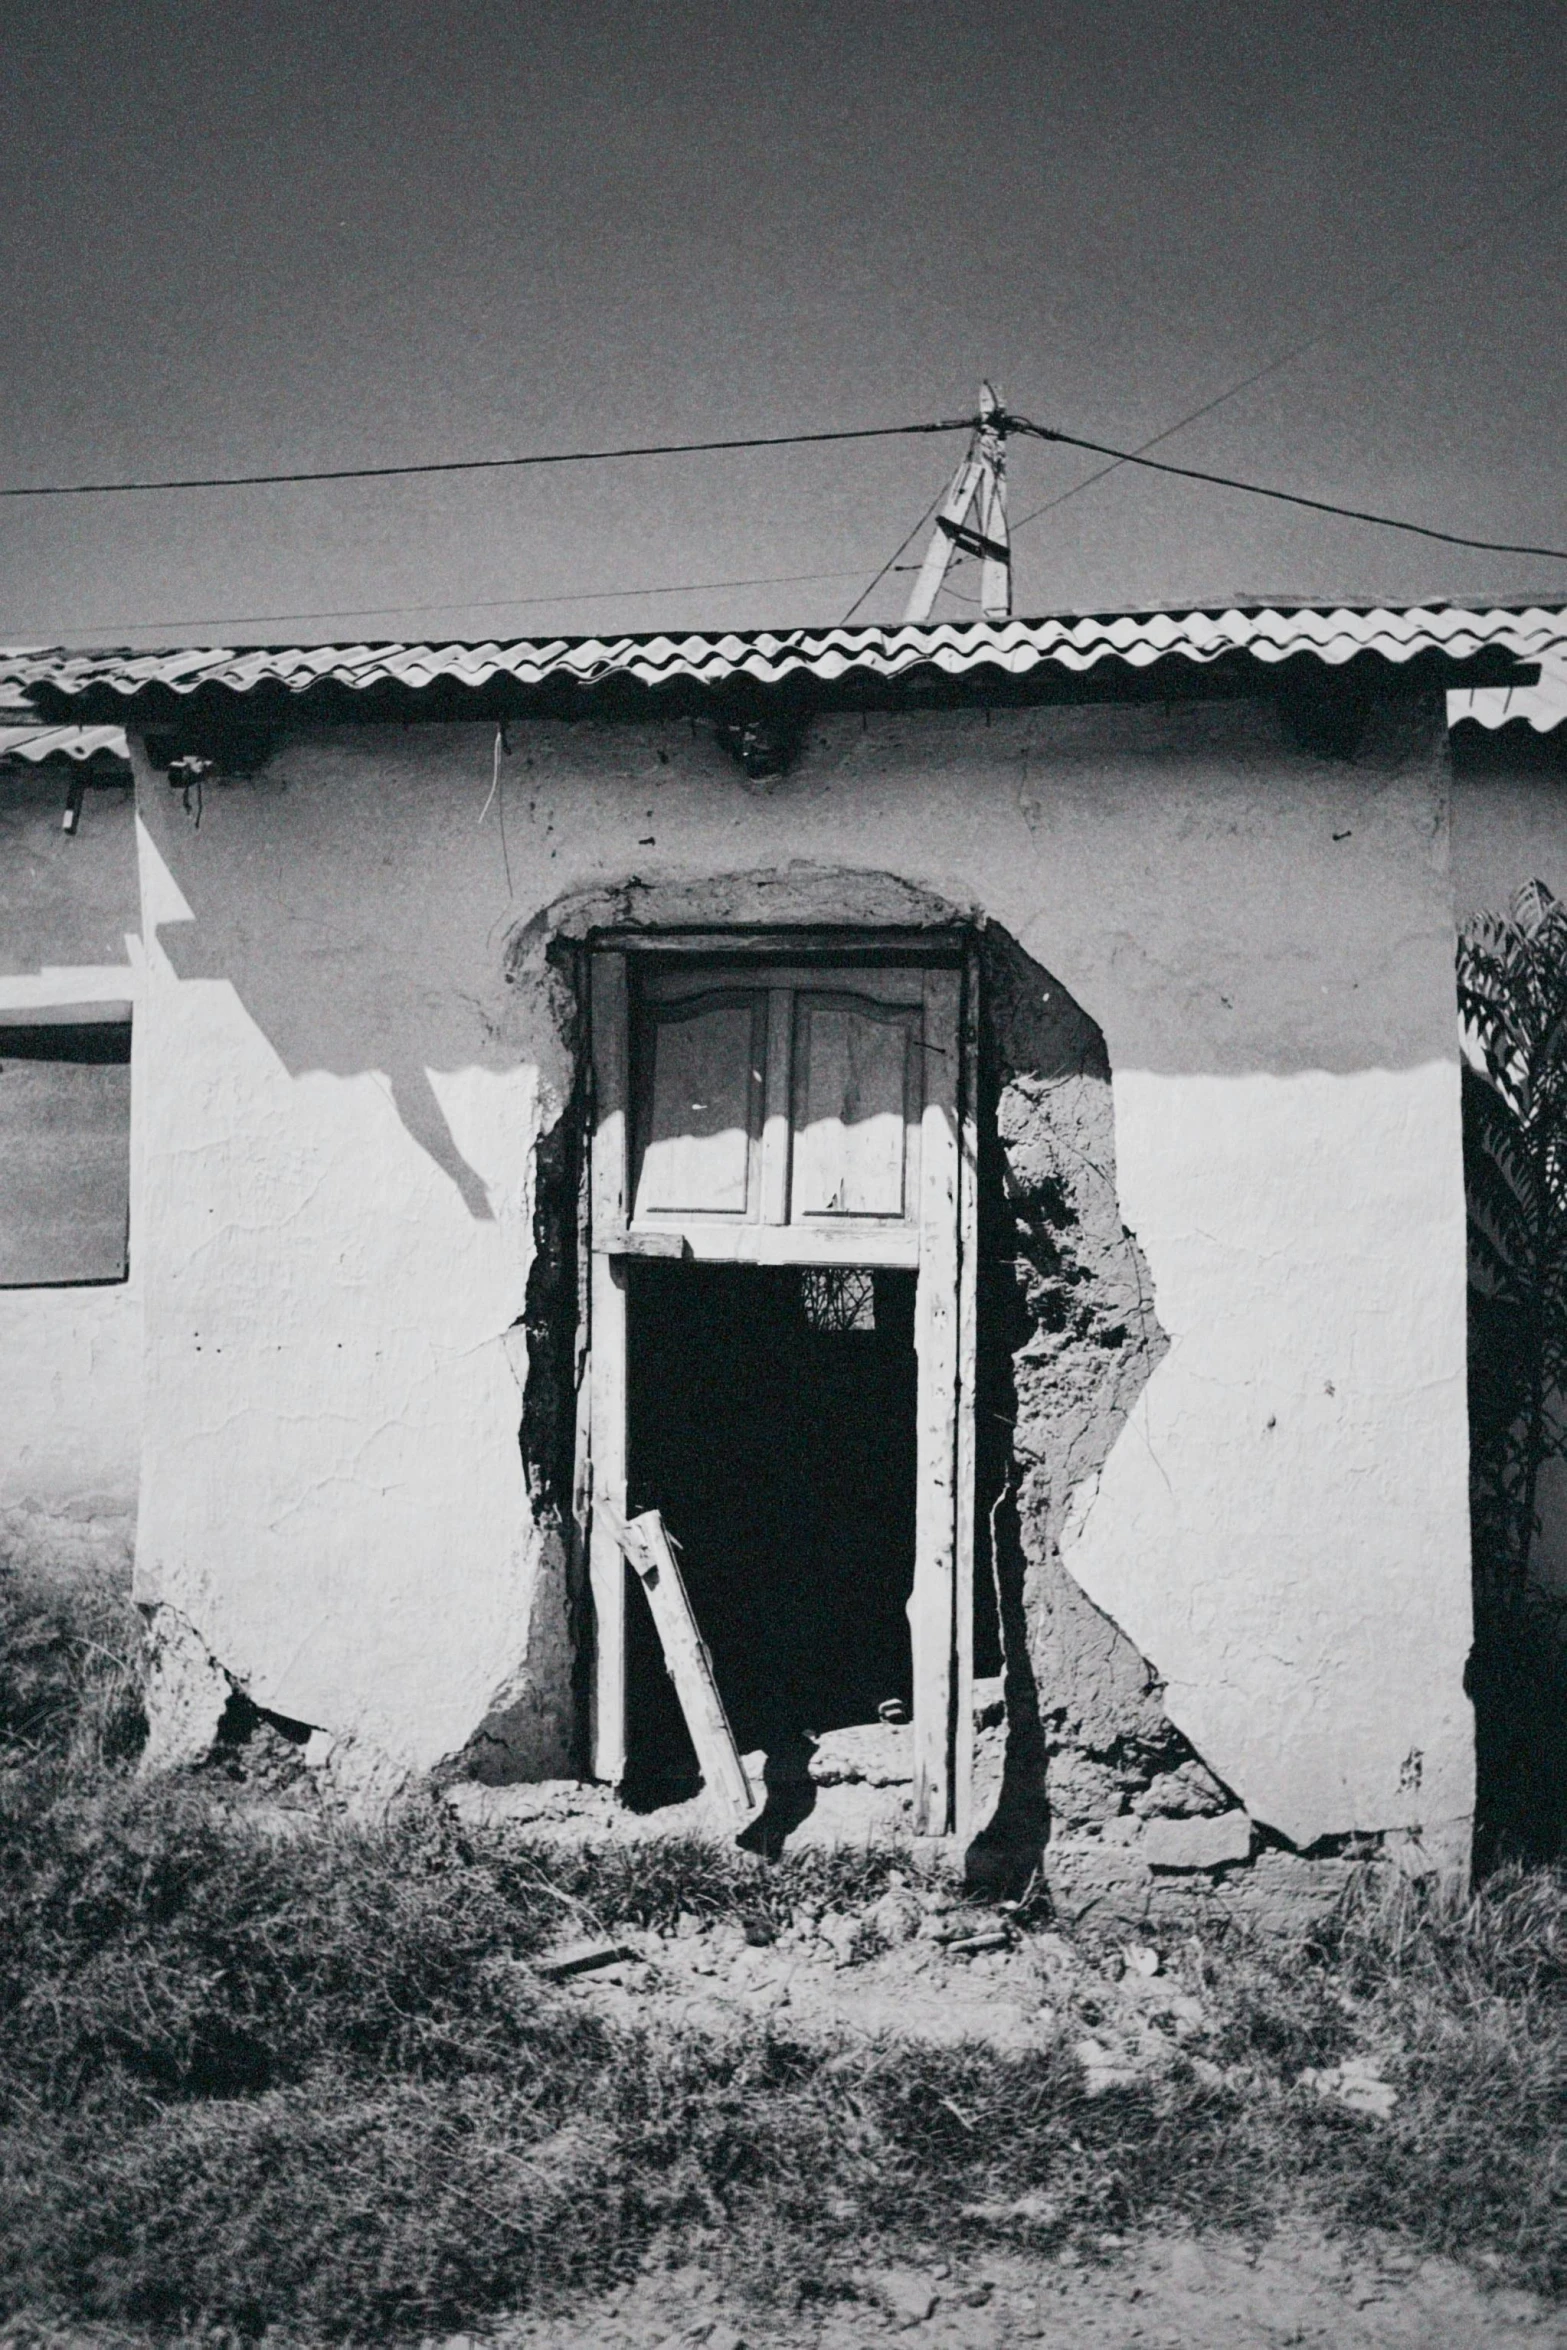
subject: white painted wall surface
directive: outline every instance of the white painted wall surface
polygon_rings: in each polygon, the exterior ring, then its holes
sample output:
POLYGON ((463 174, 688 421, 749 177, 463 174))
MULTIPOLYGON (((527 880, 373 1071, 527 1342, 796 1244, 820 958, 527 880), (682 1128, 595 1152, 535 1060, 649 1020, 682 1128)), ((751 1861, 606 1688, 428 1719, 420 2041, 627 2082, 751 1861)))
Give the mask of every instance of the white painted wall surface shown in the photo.
POLYGON ((146 1251, 150 1337, 136 1596, 172 1606, 260 1705, 323 1728, 367 1752, 423 1765, 464 1744, 525 1652, 537 1557, 517 1446, 521 1389, 505 1335, 522 1310, 530 1249, 530 1156, 541 1114, 536 1067, 437 1074, 452 1133, 482 1183, 491 1215, 477 1222, 455 1186, 408 1136, 380 1072, 289 1071, 228 980, 177 980, 163 940, 189 912, 145 828, 140 844, 150 951, 140 1014, 157 1058, 142 1104, 144 1150, 155 1173, 146 1251))
POLYGON ((1255 1814, 1301 1841, 1369 1827, 1440 1826, 1471 1809, 1471 1728, 1458 1680, 1469 1634, 1461 1219, 1446 782, 1439 723, 1387 718, 1353 767, 1321 765, 1286 747, 1269 704, 831 717, 815 725, 795 773, 770 795, 750 790, 712 738, 677 723, 512 726, 503 773, 510 886, 489 791, 494 730, 473 726, 349 729, 287 743, 262 786, 211 791, 197 832, 160 776, 141 774, 151 965, 147 984, 148 1426, 140 1553, 142 1589, 181 1610, 260 1702, 424 1768, 462 1744, 490 1705, 521 1689, 560 1723, 563 1642, 542 1596, 517 1444, 519 1389, 503 1334, 520 1312, 532 1253, 527 1171, 539 1122, 556 1116, 568 1073, 541 996, 502 983, 507 937, 568 890, 810 865, 887 871, 1004 924, 1102 1026, 1115 1073, 1122 1194, 1174 1344, 1080 1514, 1072 1564, 1171 1682, 1171 1710, 1255 1814))
POLYGON ((140 1439, 141 1316, 139 1298, 130 1283, 103 1287, 0 1290, 0 1513, 61 1513, 129 1521, 135 1505, 140 1439))
POLYGON ((1166 1709, 1215 1772, 1242 1792, 1251 1814, 1303 1846, 1334 1833, 1414 1828, 1441 1859, 1463 1859, 1473 1801, 1470 1710, 1461 1683, 1470 1641, 1465 1476, 1463 1192, 1456 1149, 1436 1146, 1458 1127, 1457 1073, 1450 1062, 1410 1070, 1173 1078, 1133 1070, 1115 1078, 1121 1204, 1154 1269, 1157 1315, 1172 1340, 1095 1484, 1080 1489, 1062 1555, 1072 1574, 1166 1676, 1166 1709))

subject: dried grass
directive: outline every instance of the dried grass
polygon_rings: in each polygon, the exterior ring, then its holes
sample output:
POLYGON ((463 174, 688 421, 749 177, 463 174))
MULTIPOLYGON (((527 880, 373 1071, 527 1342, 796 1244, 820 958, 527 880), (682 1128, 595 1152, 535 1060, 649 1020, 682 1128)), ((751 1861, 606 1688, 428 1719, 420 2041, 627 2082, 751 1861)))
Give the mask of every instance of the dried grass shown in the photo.
POLYGON ((1027 2053, 793 2038, 783 2017, 723 2043, 686 2030, 617 2029, 504 1954, 523 1959, 565 1931, 724 1915, 766 1931, 808 1901, 853 1908, 880 1892, 889 1855, 815 1852, 769 1865, 717 1845, 649 1843, 562 1853, 463 1828, 432 1802, 371 1831, 325 1821, 281 1839, 199 1784, 129 1779, 124 1692, 89 1663, 80 1622, 55 1627, 3 1684, 11 1761, 0 1831, 0 2303, 175 2332, 214 2325, 319 2340, 455 2328, 622 2276, 655 2247, 703 2245, 752 2286, 783 2295, 824 2293, 853 2258, 992 2234, 1044 2243, 1157 2221, 1260 2230, 1299 2208, 1468 2257, 1489 2253, 1516 2282, 1567 2290, 1567 1881, 1552 1872, 1499 1877, 1465 1901, 1368 1875, 1326 1930, 1289 1946, 1215 1933, 1177 1954, 1216 2020, 1193 2065, 1093 2098, 1066 2046, 1027 2053), (1298 2085, 1302 2068, 1376 2051, 1400 2098, 1388 2123, 1336 2109, 1298 2085), (49 1691, 82 1685, 86 1730, 49 1691))

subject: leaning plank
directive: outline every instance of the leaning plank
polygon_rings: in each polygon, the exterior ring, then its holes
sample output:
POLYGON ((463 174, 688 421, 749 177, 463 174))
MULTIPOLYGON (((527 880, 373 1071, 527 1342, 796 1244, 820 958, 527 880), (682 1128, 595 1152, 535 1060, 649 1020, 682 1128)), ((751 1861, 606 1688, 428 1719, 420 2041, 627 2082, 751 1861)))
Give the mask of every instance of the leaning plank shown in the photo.
POLYGON ((577 1975, 638 1958, 639 1952, 626 1944, 610 1940, 585 1940, 566 1945, 536 1959, 533 1965, 537 1973, 554 1980, 565 1980, 577 1975))
POLYGON ((624 1524, 611 1518, 610 1530, 643 1585, 706 1785, 720 1795, 738 1816, 748 1816, 754 1800, 715 1681, 710 1656, 699 1632, 661 1515, 653 1509, 624 1524))

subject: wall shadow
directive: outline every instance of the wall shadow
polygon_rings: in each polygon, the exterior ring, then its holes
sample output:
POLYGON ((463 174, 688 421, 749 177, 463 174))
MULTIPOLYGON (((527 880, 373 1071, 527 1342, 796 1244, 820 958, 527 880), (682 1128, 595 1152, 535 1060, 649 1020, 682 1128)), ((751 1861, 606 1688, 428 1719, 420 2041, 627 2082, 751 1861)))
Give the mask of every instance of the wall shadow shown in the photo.
POLYGON ((292 1077, 318 1071, 346 1078, 375 1073, 386 1080, 401 1124, 426 1157, 450 1180, 475 1221, 493 1220, 485 1183, 457 1146, 427 1072, 515 1066, 514 1018, 491 933, 507 902, 503 889, 476 890, 472 842, 452 843, 433 809, 391 791, 380 810, 366 789, 366 764, 356 756, 330 787, 293 785, 284 752, 262 773, 207 787, 199 809, 157 773, 142 774, 137 810, 191 914, 158 924, 158 941, 178 979, 227 981, 292 1077), (328 853, 322 853, 320 799, 341 789, 328 853))

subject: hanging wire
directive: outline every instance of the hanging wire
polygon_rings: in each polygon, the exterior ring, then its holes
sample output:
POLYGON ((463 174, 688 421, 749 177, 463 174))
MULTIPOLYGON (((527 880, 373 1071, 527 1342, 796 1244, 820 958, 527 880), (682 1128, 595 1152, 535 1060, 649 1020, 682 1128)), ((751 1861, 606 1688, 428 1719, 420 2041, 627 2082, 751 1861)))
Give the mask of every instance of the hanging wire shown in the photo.
POLYGON ((537 468, 632 459, 934 435, 972 429, 973 418, 965 417, 877 427, 852 428, 762 436, 739 436, 684 443, 646 444, 484 458, 193 477, 131 478, 105 482, 0 487, 0 498, 53 498, 254 486, 300 485, 321 482, 537 468))
POLYGON ((841 625, 847 625, 884 579, 899 568, 899 560, 933 516, 946 492, 944 488, 938 491, 908 534, 845 613, 841 625))
POLYGON ((1105 456, 1143 469, 1226 488, 1257 497, 1469 549, 1544 557, 1567 562, 1567 547, 1490 540, 1268 486, 1204 469, 1183 466, 1046 426, 1014 413, 1005 418, 1006 429, 1105 456))

